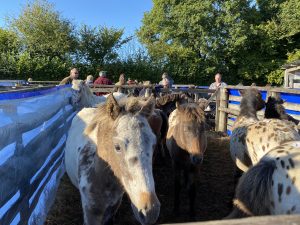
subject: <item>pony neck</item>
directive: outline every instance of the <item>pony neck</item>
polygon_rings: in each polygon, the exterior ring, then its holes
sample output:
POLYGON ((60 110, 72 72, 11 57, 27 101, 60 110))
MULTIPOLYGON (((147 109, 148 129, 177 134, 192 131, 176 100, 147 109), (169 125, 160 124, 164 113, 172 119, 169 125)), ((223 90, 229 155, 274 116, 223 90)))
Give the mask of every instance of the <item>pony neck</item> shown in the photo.
POLYGON ((251 102, 243 99, 240 106, 241 110, 240 109, 239 117, 244 117, 258 119, 257 117, 257 113, 256 106, 255 102, 251 102))

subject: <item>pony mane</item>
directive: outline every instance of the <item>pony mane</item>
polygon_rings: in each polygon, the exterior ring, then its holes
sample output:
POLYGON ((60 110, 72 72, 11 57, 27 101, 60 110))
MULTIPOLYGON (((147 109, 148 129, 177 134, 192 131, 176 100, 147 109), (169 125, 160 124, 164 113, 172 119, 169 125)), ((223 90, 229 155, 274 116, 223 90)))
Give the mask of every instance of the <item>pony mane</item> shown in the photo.
MULTIPOLYGON (((120 108, 120 115, 128 114, 129 113, 134 115, 141 111, 144 105, 145 106, 147 102, 145 98, 137 97, 129 97, 127 98, 123 98, 118 101, 118 105, 120 108)), ((92 121, 92 123, 87 126, 84 132, 84 133, 88 134, 93 131, 98 124, 105 125, 105 126, 110 125, 112 125, 114 121, 107 112, 108 103, 106 101, 104 104, 98 105, 97 110, 92 121)), ((153 106, 149 112, 142 114, 146 117, 149 116, 153 113, 154 107, 154 103, 153 106)))
POLYGON ((183 117, 191 120, 195 120, 200 123, 205 122, 205 115, 204 111, 198 104, 194 103, 186 103, 179 106, 178 111, 180 112, 179 115, 183 117))
POLYGON ((168 94, 156 99, 156 106, 158 107, 166 105, 167 103, 174 102, 182 100, 185 100, 189 98, 184 94, 168 94))

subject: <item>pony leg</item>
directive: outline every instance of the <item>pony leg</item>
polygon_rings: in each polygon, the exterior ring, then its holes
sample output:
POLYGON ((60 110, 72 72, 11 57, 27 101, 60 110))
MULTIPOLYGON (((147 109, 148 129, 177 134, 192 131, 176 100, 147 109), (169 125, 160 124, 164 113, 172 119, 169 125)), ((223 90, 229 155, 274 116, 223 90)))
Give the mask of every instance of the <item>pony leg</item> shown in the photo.
POLYGON ((87 196, 83 196, 81 193, 82 204, 84 219, 84 224, 87 225, 98 225, 102 224, 103 217, 103 213, 104 213, 101 208, 102 207, 97 207, 97 205, 90 204, 86 201, 82 200, 87 196))
POLYGON ((242 172, 236 165, 234 168, 234 187, 236 187, 240 178, 243 174, 243 170, 242 172))
MULTIPOLYGON (((190 217, 195 217, 195 207, 196 191, 196 185, 195 181, 194 174, 193 174, 191 179, 190 180, 189 191, 188 189, 189 197, 189 203, 190 205, 189 204, 190 210, 190 217)), ((191 177, 191 174, 190 175, 191 177)))
POLYGON ((176 168, 174 170, 174 213, 179 214, 180 212, 180 200, 181 184, 180 180, 181 176, 181 172, 180 169, 176 168))

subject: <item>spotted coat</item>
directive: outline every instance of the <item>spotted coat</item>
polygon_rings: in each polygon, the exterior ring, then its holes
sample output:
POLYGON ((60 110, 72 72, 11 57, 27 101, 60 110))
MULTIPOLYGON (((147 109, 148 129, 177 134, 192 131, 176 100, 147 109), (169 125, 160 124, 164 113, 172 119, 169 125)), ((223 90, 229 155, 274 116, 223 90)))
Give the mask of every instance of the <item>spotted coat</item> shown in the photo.
POLYGON ((270 203, 271 207, 270 210, 271 214, 300 214, 300 141, 292 141, 275 148, 266 154, 263 159, 269 160, 273 160, 276 164, 276 166, 272 177, 272 181, 271 185, 272 190, 273 198, 270 203))
POLYGON ((280 119, 265 119, 261 121, 256 120, 252 118, 241 118, 235 123, 234 128, 230 142, 230 149, 231 155, 234 160, 239 168, 243 171, 247 171, 250 166, 257 163, 263 156, 273 148, 279 146, 284 142, 296 140, 300 140, 300 137, 295 126, 292 122, 279 120, 280 119))

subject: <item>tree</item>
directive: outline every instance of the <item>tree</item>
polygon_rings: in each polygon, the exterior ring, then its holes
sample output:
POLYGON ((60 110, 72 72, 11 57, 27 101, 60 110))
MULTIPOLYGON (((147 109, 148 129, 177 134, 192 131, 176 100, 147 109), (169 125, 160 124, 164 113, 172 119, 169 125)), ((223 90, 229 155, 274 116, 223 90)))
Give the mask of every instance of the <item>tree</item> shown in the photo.
POLYGON ((45 1, 39 1, 37 0, 32 3, 25 6, 22 11, 18 18, 12 18, 10 21, 10 26, 18 35, 21 39, 24 45, 24 49, 32 55, 32 56, 39 55, 51 57, 59 57, 63 58, 67 54, 68 54, 74 50, 76 41, 75 43, 74 29, 73 25, 66 19, 62 18, 58 12, 54 10, 54 6, 45 1))
MULTIPOLYGON (((147 48, 151 56, 160 61, 164 62, 164 65, 174 73, 177 82, 183 81, 194 82, 204 84, 212 80, 212 75, 219 70, 225 74, 227 82, 237 83, 241 81, 263 83, 267 82, 269 74, 278 69, 287 58, 287 53, 298 47, 294 41, 299 31, 299 1, 295 0, 283 1, 284 0, 258 1, 254 5, 252 0, 239 0, 235 1, 229 0, 205 0, 201 1, 191 0, 153 0, 154 5, 152 10, 144 15, 143 24, 137 34, 140 40, 147 48), (296 29, 289 28, 287 32, 288 23, 296 29)), ((272 81, 279 83, 280 78, 272 81)))
MULTIPOLYGON (((73 25, 66 19, 62 18, 58 12, 54 10, 54 7, 46 1, 40 0, 42 1, 37 0, 32 3, 27 4, 22 10, 19 17, 15 18, 9 18, 9 31, 5 31, 15 36, 18 44, 17 50, 13 53, 15 61, 14 78, 26 79, 30 76, 34 79, 42 79, 46 80, 53 79, 60 79, 67 74, 71 63, 71 56, 76 47, 76 39, 73 25)), ((10 59, 12 58, 10 54, 10 59)))
POLYGON ((130 36, 129 38, 122 39, 123 33, 123 29, 118 29, 103 27, 99 26, 94 28, 85 25, 80 28, 79 34, 79 42, 78 40, 79 45, 77 58, 80 62, 89 66, 91 71, 95 72, 96 68, 102 67, 106 64, 110 63, 117 58, 118 55, 116 51, 124 44, 130 40, 130 36))
POLYGON ((20 50, 20 43, 17 36, 13 32, 0 28, 0 75, 3 79, 12 78, 16 73, 16 63, 18 58, 18 54, 20 50))
POLYGON ((171 1, 155 0, 153 9, 148 13, 145 14, 142 26, 138 33, 141 42, 145 44, 150 54, 160 60, 165 59, 179 80, 186 80, 208 82, 212 73, 221 70, 226 73, 229 72, 229 66, 236 67, 241 63, 239 61, 241 57, 236 53, 244 49, 249 49, 250 38, 253 31, 251 24, 256 24, 256 12, 254 8, 250 6, 250 1, 216 1, 210 0, 198 1, 194 0, 182 1, 171 1))

